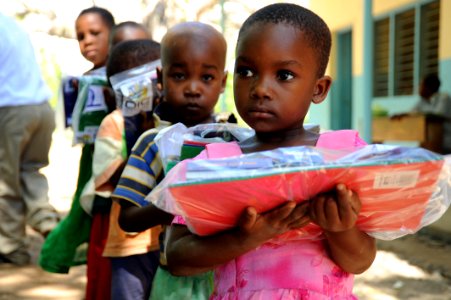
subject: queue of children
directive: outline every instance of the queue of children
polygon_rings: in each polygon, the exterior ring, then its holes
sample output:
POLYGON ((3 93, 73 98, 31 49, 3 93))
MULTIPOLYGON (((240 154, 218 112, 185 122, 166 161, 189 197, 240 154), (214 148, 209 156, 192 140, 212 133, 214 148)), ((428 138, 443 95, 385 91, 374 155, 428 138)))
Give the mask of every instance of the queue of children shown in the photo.
MULTIPOLYGON (((188 231, 183 217, 170 215, 144 199, 164 177, 164 171, 154 139, 163 128, 179 122, 187 126, 216 122, 214 108, 225 87, 227 76, 225 65, 227 46, 223 35, 209 25, 196 22, 185 22, 170 28, 161 41, 161 68, 157 69, 160 93, 156 93, 150 117, 145 113, 133 130, 140 135, 130 150, 125 135, 127 123, 119 107, 112 108, 100 125, 94 146, 89 148, 92 159, 86 173, 80 163, 79 187, 73 201, 78 202, 83 188, 92 177, 96 195, 113 199, 112 208, 101 213, 91 212, 94 220, 86 222, 90 227, 90 247, 100 247, 88 250, 88 286, 86 299, 152 299, 352 299, 353 274, 364 272, 374 260, 376 249, 374 239, 355 226, 360 207, 359 196, 341 183, 330 193, 318 195, 306 203, 297 205, 292 198, 281 206, 259 214, 251 206, 244 211, 235 229, 201 238, 188 231), (325 231, 321 240, 277 239, 279 235, 304 226, 312 221, 325 231), (103 253, 105 264, 96 265, 103 253), (94 226, 98 218, 100 226, 94 226), (90 276, 93 267, 95 275, 90 276)), ((239 151, 246 153, 303 145, 335 148, 344 133, 318 134, 304 129, 303 123, 311 103, 320 104, 326 97, 333 80, 325 74, 331 47, 331 33, 323 20, 311 11, 295 4, 278 3, 264 7, 250 16, 241 27, 237 43, 234 76, 234 98, 239 115, 257 133, 251 138, 239 143, 239 151)), ((80 13, 76 27, 82 54, 95 65, 93 71, 105 67, 108 80, 120 73, 156 60, 160 57, 159 46, 143 31, 136 41, 122 41, 119 32, 127 37, 129 32, 107 24, 100 13, 80 13), (109 43, 112 47, 109 52, 101 50, 109 43), (111 31, 117 37, 108 37, 111 31)), ((363 145, 363 141, 355 134, 349 147, 363 145)), ((52 259, 45 255, 45 246, 41 258, 41 265, 52 259)), ((73 246, 67 254, 66 261, 73 258, 75 250, 73 246)), ((66 231, 66 240, 74 238, 75 232, 66 231)))

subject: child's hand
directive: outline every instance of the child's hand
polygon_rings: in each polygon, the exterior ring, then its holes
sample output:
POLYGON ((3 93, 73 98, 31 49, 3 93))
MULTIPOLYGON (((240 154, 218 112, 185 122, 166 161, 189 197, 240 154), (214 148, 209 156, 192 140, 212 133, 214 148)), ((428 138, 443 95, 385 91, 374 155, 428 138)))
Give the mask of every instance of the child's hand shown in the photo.
POLYGON ((312 221, 318 225, 324 230, 330 232, 340 232, 348 230, 354 227, 357 220, 358 214, 360 212, 361 204, 357 194, 348 189, 344 184, 338 184, 336 187, 336 192, 321 194, 313 198, 310 202, 310 217, 312 221))
POLYGON ((288 202, 267 212, 260 214, 252 207, 248 207, 242 215, 239 222, 240 231, 244 239, 248 239, 253 242, 257 246, 276 236, 284 233, 290 230, 300 228, 306 225, 310 222, 310 218, 308 214, 308 202, 297 204, 292 201, 288 202))

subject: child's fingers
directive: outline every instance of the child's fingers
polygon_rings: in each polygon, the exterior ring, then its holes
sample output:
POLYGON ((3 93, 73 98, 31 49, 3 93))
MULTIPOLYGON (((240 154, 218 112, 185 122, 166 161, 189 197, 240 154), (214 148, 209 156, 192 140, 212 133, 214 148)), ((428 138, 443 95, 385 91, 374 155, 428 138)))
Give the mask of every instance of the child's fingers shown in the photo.
POLYGON ((338 210, 340 215, 340 219, 343 220, 348 220, 355 217, 358 213, 354 209, 352 204, 354 196, 352 191, 348 189, 347 188, 344 184, 338 184, 336 190, 337 188, 337 196, 338 210))
POLYGON ((337 204, 337 202, 334 197, 330 196, 328 196, 325 201, 324 204, 324 208, 325 222, 327 222, 330 224, 335 224, 340 222, 340 217, 339 208, 337 204))
POLYGON ((293 229, 301 228, 309 224, 311 221, 310 217, 308 215, 304 215, 303 217, 297 219, 289 224, 289 226, 292 230, 293 229))
POLYGON ((310 217, 315 223, 320 224, 325 221, 324 211, 323 206, 324 208, 325 197, 324 195, 320 195, 311 200, 311 201, 310 217))
POLYGON ((310 221, 310 219, 308 216, 308 211, 309 207, 308 206, 308 202, 303 202, 305 203, 297 204, 296 206, 292 211, 290 214, 284 221, 289 224, 290 228, 291 227, 291 223, 292 224, 307 216, 310 221))
POLYGON ((246 232, 250 232, 256 221, 258 216, 258 214, 255 208, 253 207, 247 207, 240 217, 238 223, 238 225, 241 229, 242 230, 246 232))
POLYGON ((286 219, 292 212, 296 207, 296 203, 293 201, 287 201, 289 202, 285 203, 278 207, 264 214, 268 221, 278 221, 286 219))

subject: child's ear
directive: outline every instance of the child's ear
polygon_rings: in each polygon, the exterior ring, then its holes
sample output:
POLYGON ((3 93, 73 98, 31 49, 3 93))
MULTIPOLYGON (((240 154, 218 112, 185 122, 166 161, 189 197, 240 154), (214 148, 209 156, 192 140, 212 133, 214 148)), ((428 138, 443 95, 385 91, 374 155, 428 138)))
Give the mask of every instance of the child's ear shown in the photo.
POLYGON ((157 67, 156 69, 157 75, 157 87, 158 87, 162 88, 163 84, 163 78, 162 69, 161 67, 157 67))
POLYGON ((221 92, 222 94, 225 90, 227 81, 228 71, 224 71, 223 76, 221 83, 221 92))
POLYGON ((313 103, 318 104, 322 102, 326 97, 330 89, 332 81, 332 78, 329 76, 324 76, 317 80, 313 95, 312 100, 313 103))

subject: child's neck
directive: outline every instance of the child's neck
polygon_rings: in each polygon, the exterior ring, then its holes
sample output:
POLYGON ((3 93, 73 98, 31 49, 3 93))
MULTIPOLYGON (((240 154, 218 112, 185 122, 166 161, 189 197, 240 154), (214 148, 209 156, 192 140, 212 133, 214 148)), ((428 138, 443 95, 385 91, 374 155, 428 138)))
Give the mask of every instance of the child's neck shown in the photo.
POLYGON ((201 121, 195 121, 189 120, 191 121, 184 120, 186 121, 182 122, 185 126, 190 127, 192 127, 196 125, 202 124, 215 123, 215 119, 213 113, 206 118, 201 121))
POLYGON ((256 132, 256 135, 252 138, 244 142, 241 146, 243 152, 254 152, 261 151, 270 150, 282 147, 305 146, 315 146, 318 139, 319 135, 313 132, 306 130, 302 127, 301 128, 291 129, 286 131, 268 132, 256 132))

